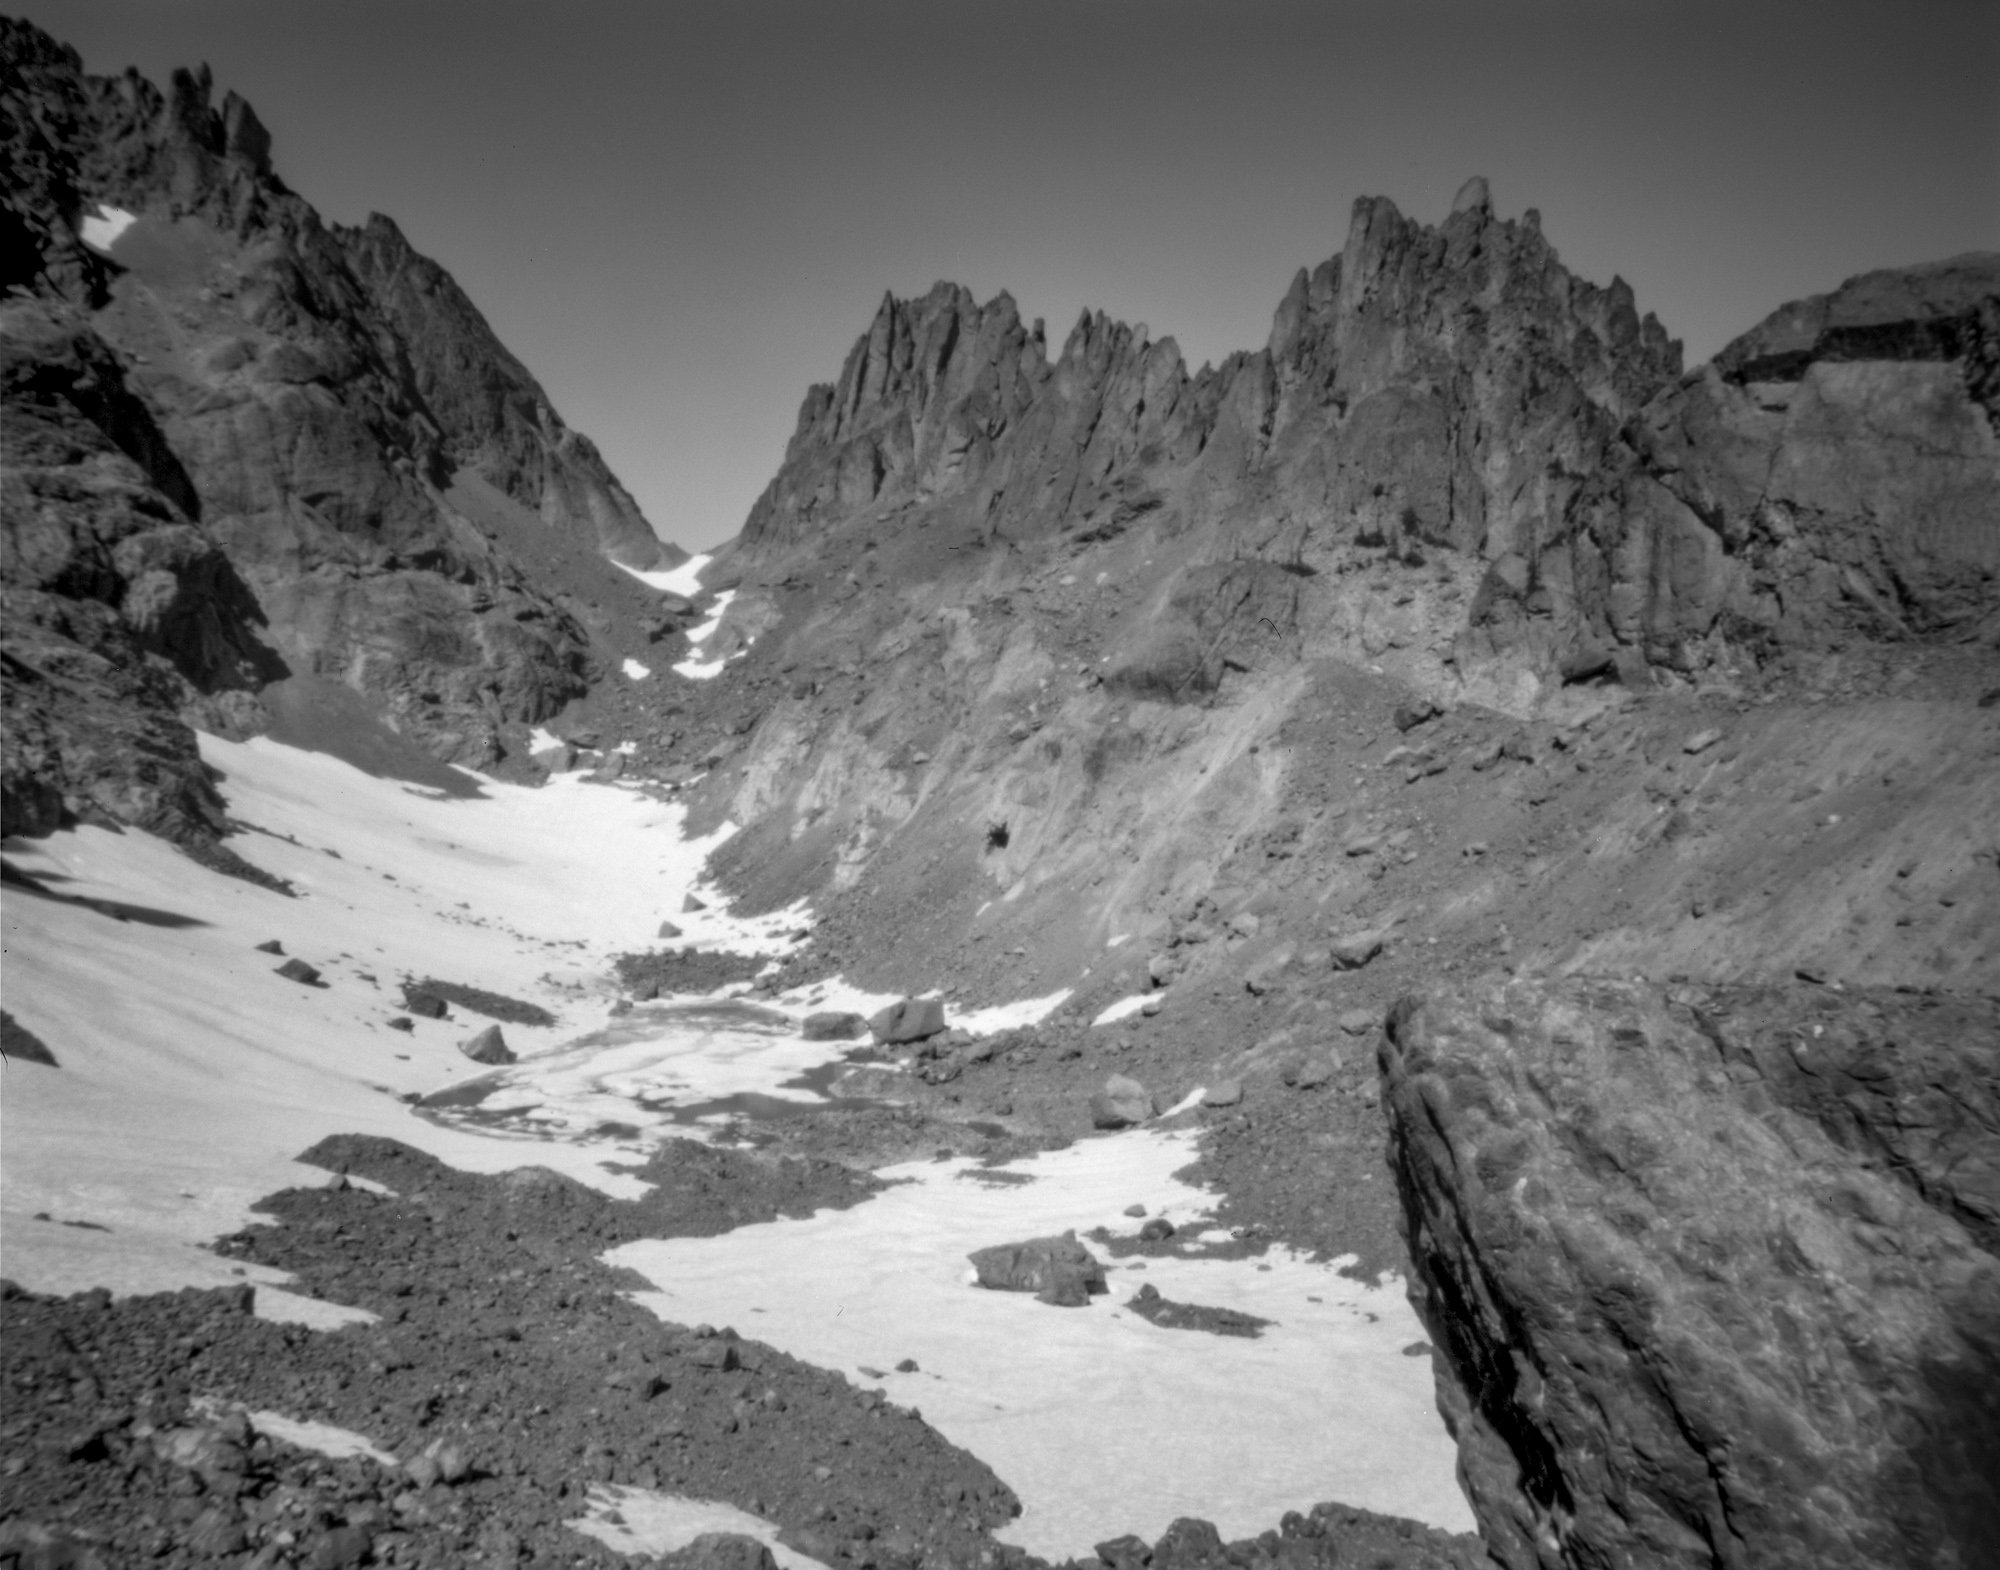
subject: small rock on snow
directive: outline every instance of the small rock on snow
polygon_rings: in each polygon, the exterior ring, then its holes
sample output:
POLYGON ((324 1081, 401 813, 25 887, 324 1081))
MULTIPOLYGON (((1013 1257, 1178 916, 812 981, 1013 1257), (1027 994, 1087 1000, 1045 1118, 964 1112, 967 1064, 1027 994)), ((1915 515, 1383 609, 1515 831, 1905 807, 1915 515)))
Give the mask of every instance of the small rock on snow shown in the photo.
POLYGON ((508 1064, 517 1061, 516 1055, 506 1044, 499 1025, 490 1025, 459 1044, 459 1050, 466 1056, 476 1062, 491 1065, 508 1064))

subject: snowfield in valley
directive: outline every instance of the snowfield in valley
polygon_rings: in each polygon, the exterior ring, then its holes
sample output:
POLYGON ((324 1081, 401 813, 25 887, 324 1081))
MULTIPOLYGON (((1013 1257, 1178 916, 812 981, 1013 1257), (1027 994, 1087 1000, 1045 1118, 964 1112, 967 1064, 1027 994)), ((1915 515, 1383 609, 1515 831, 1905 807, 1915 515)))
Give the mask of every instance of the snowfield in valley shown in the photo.
MULTIPOLYGON (((5 904, 8 1009, 53 1049, 61 1068, 11 1064, 4 1081, 0 1237, 8 1275, 32 1291, 140 1293, 238 1280, 241 1269, 203 1245, 250 1222, 252 1204, 276 1190, 327 1181, 292 1158, 323 1136, 351 1131, 396 1138, 473 1172, 547 1165, 619 1196, 641 1187, 622 1167, 651 1139, 704 1136, 675 1113, 745 1093, 813 1100, 798 1077, 837 1062, 846 1044, 804 1041, 794 1021, 817 1008, 871 1009, 885 1000, 838 982, 738 1012, 683 1000, 614 1017, 606 977, 615 954, 648 948, 669 915, 688 943, 770 956, 786 952, 806 911, 737 919, 701 881, 704 859, 727 834, 685 839, 682 810, 636 790, 560 775, 538 790, 481 779, 478 799, 451 799, 263 739, 237 745, 203 736, 249 857, 296 887, 297 899, 210 873, 146 834, 87 828, 7 847, 8 860, 48 892, 9 887, 5 904), (457 1050, 484 1022, 466 1014, 394 1031, 404 977, 440 977, 542 1005, 556 1024, 502 1026, 521 1062, 487 1071, 457 1050), (492 1126, 414 1113, 409 1101, 467 1087, 492 1126), (287 955, 321 972, 311 987, 273 973, 287 955), (708 909, 682 912, 698 886, 708 909)), ((1397 1282, 1372 1288, 1297 1256, 1111 1262, 1112 1293, 1071 1311, 970 1285, 971 1250, 1065 1229, 1137 1231, 1127 1206, 1194 1224, 1211 1200, 1172 1175, 1194 1158, 1189 1134, 1142 1131, 1087 1141, 992 1174, 963 1160, 889 1168, 890 1189, 856 1208, 699 1238, 633 1243, 613 1256, 657 1283, 642 1300, 670 1321, 718 1323, 859 1379, 914 1358, 918 1372, 882 1376, 888 1392, 1001 1473, 1026 1506, 1006 1537, 1045 1555, 1199 1513, 1234 1535, 1327 1496, 1460 1531, 1471 1524, 1432 1398, 1430 1359, 1403 1354, 1424 1335, 1397 1282), (1172 1297, 1255 1314, 1274 1323, 1256 1340, 1161 1330, 1121 1306, 1145 1283, 1172 1297)), ((286 1292, 275 1272, 252 1266, 261 1313, 333 1328, 357 1311, 286 1292)), ((1064 1001, 1063 992, 954 1021, 982 1031, 1035 1020, 1064 1001)))

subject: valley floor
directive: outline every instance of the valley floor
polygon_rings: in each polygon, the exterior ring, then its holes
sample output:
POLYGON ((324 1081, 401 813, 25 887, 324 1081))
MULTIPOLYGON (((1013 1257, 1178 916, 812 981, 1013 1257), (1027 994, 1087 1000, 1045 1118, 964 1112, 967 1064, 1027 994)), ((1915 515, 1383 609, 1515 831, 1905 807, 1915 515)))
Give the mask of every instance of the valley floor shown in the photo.
POLYGON ((148 835, 84 828, 6 847, 7 1012, 56 1062, 9 1061, 3 1091, 10 1454, 7 1513, 98 1536, 111 1563, 142 1547, 204 1563, 205 1545, 301 1554, 345 1529, 367 1533, 380 1562, 443 1563, 473 1549, 499 1563, 589 1553, 588 1532, 611 1549, 667 1548, 729 1520, 808 1559, 885 1564, 1023 1550, 1054 1559, 1193 1516, 1245 1538, 1331 1495, 1348 1508, 1290 1528, 1304 1542, 1382 1538, 1394 1563, 1444 1563, 1452 1541, 1366 1511, 1463 1533, 1471 1524, 1431 1392, 1430 1353, 1398 1280, 1387 1187, 1360 1077, 1233 1113, 1196 1107, 1201 1082, 1167 1087, 1188 1108, 1145 1129, 1072 1140, 1082 1098, 1137 1038, 1138 1023, 1046 1019, 1066 990, 955 1018, 961 1053, 987 1039, 1010 1104, 964 1099, 920 1052, 902 1067, 799 1032, 807 1012, 887 1003, 830 977, 743 1003, 620 1000, 613 960, 677 926, 677 944, 782 961, 812 920, 802 908, 737 919, 701 873, 722 834, 688 840, 679 808, 640 789, 561 776, 539 791, 485 780, 471 800, 379 778, 277 743, 203 741, 252 860, 291 884, 292 898, 200 869, 148 835), (970 1251, 1071 1229, 1109 1265, 1110 1292, 1075 1310, 971 1285, 970 1251), (430 978, 533 1006, 500 1025, 518 1063, 484 1070, 457 1050, 485 1021, 411 1015, 402 985, 430 978), (282 1418, 354 1431, 376 1455, 325 1460, 287 1445, 282 1418), (1263 1333, 1228 1337, 1140 1313, 1156 1294, 1263 1333), (412 1463, 458 1445, 466 1475, 412 1490, 412 1463), (224 1468, 164 1459, 175 1444, 236 1446, 224 1468), (1273 1240, 1292 1204, 1305 1253, 1273 1240), (147 1506, 111 1515, 134 1487, 147 1506))

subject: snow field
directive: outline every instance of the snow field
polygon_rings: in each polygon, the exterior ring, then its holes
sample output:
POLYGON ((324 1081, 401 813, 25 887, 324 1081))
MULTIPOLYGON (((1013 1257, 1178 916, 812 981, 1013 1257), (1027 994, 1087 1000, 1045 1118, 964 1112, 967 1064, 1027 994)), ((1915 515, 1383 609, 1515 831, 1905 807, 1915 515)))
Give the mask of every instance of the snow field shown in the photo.
MULTIPOLYGON (((538 790, 481 780, 481 799, 450 799, 270 741, 203 741, 233 815, 263 831, 238 840, 246 854, 299 889, 297 900, 208 872, 148 835, 86 828, 6 847, 9 859, 60 898, 9 889, 4 902, 7 1008, 48 1043, 63 1067, 11 1064, 0 1084, 0 1245, 7 1274, 31 1290, 138 1292, 256 1280, 259 1313, 330 1327, 366 1315, 285 1291, 276 1272, 215 1257, 203 1245, 252 1221, 250 1205, 277 1189, 329 1180, 292 1158, 328 1133, 359 1131, 404 1140, 468 1171, 547 1165, 621 1196, 641 1186, 604 1163, 628 1161, 680 1104, 736 1094, 802 1095, 782 1082, 841 1057, 849 1043, 804 1043, 792 1022, 817 1008, 870 1012, 892 1000, 834 980, 762 1005, 679 1002, 610 1017, 601 979, 615 953, 649 947, 663 918, 699 945, 778 955, 807 911, 734 919, 699 875, 726 832, 686 841, 683 810, 633 790, 561 776, 538 790), (502 1026, 522 1062, 491 1075, 456 1050, 485 1021, 469 1013, 390 1032, 403 973, 465 982, 552 1009, 555 1027, 502 1026), (414 1115, 401 1097, 478 1083, 534 1132, 465 1129, 414 1115), (272 937, 323 972, 322 988, 288 982, 254 945, 272 937), (682 913, 696 890, 710 909, 682 913)), ((1398 1285, 1372 1289, 1285 1254, 1254 1261, 1162 1259, 1112 1270, 1112 1297, 1067 1311, 968 1284, 970 1250, 1069 1228, 1136 1229, 1128 1205, 1196 1224, 1210 1201, 1172 1176, 1195 1153, 1187 1136, 1148 1130, 1082 1144, 1009 1169, 1031 1182, 1000 1182, 965 1160, 891 1168, 893 1187, 853 1210, 741 1229, 722 1238, 639 1243, 614 1255, 660 1285, 647 1302, 675 1321, 725 1323, 813 1362, 855 1374, 915 1357, 919 1373, 885 1376, 889 1392, 995 1468, 1027 1505, 1009 1536, 1037 1552, 1068 1554, 1125 1530, 1155 1536, 1178 1514, 1204 1514, 1235 1536, 1325 1497, 1465 1528, 1450 1444, 1433 1410, 1429 1359, 1402 1355, 1422 1334, 1398 1285), (1257 1341, 1157 1329, 1120 1306, 1146 1281, 1170 1296, 1275 1320, 1257 1341)), ((663 1548, 711 1526, 701 1504, 653 1496, 618 1505, 630 1531, 663 1548)), ((1033 1022, 1066 1000, 1066 992, 954 1017, 975 1032, 1033 1022)))
MULTIPOLYGON (((6 846, 9 860, 64 899, 9 889, 3 904, 7 1009, 48 1043, 62 1067, 12 1064, 0 1085, 0 1242, 8 1274, 30 1290, 68 1292, 103 1284, 119 1294, 227 1283, 241 1270, 258 1283, 260 1313, 328 1325, 354 1313, 271 1289, 281 1278, 211 1256, 202 1245, 249 1222, 252 1203, 277 1189, 327 1180, 291 1159, 326 1134, 353 1131, 399 1138, 468 1171, 547 1164, 613 1194, 636 1195, 642 1185, 601 1165, 630 1153, 570 1142, 466 1132, 414 1117, 399 1098, 461 1083, 481 1073, 456 1047, 487 1022, 463 1010, 402 1035, 385 1025, 400 1010, 399 975, 434 975, 548 1006, 556 1027, 502 1026, 513 1049, 531 1059, 603 1019, 606 999, 592 993, 614 952, 647 947, 664 912, 677 912, 721 834, 684 841, 681 808, 566 776, 536 790, 483 781, 484 800, 447 800, 266 739, 237 744, 202 737, 203 757, 222 771, 231 814, 267 832, 239 839, 245 854, 299 889, 296 900, 204 870, 149 834, 88 828, 6 846), (272 974, 281 959, 253 947, 268 938, 323 971, 324 987, 309 988, 272 974), (84 897, 129 908, 125 920, 74 901, 84 897)), ((781 953, 797 912, 738 923, 717 908, 676 919, 695 940, 781 953)))
POLYGON ((1472 1518, 1455 1481, 1455 1450, 1434 1408, 1430 1358, 1403 1355, 1426 1337, 1398 1281, 1376 1288, 1278 1250, 1259 1260, 1155 1259, 1110 1267, 1111 1295, 1077 1310, 972 1286, 971 1250, 1072 1229, 1132 1233, 1141 1223, 1123 1213, 1134 1202, 1185 1227, 1199 1222, 1212 1198, 1173 1176, 1196 1155, 1189 1135, 1144 1131, 1091 1140, 1004 1169, 1031 1181, 998 1179, 970 1160, 911 1163, 883 1171, 894 1186, 858 1208, 737 1229, 719 1238, 636 1241, 607 1255, 657 1284, 638 1298, 671 1322, 727 1324, 805 1360, 866 1380, 908 1358, 919 1372, 879 1377, 892 1399, 917 1406, 933 1427, 992 1466, 1023 1498, 1024 1515, 1000 1535, 1038 1554, 1062 1558, 1124 1531, 1155 1538, 1179 1514, 1207 1516, 1230 1538, 1270 1527, 1283 1512, 1330 1498, 1468 1531, 1472 1518), (1168 1297, 1247 1312, 1276 1322, 1255 1340, 1157 1328, 1120 1306, 1148 1282, 1168 1297))

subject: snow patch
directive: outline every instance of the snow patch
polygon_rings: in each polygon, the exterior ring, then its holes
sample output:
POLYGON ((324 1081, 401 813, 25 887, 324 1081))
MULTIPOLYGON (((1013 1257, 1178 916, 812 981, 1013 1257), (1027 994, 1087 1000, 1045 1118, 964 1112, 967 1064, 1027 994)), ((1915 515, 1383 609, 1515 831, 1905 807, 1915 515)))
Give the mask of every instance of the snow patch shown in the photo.
POLYGON ((1456 1451, 1436 1412, 1429 1361, 1402 1356, 1402 1347, 1427 1338, 1399 1282, 1371 1288, 1326 1265, 1277 1249, 1251 1261, 1153 1257, 1144 1276, 1113 1270, 1111 1294, 1077 1310, 965 1284, 971 1250, 1072 1228, 1135 1229, 1124 1209, 1135 1202, 1185 1228, 1199 1224, 1213 1198, 1174 1177, 1197 1153, 1187 1133, 1138 1131, 1080 1143, 1009 1167, 1035 1181, 993 1185, 959 1177, 983 1170, 975 1160, 910 1162, 881 1173, 893 1186, 853 1209, 743 1227, 716 1238, 635 1241, 605 1256, 657 1284, 637 1299, 673 1323, 753 1324, 759 1340, 851 1377, 913 1357, 922 1371, 880 1380, 894 1400, 920 1405, 927 1422, 990 1465, 1022 1498, 1025 1513, 999 1536, 1056 1560, 1124 1531, 1154 1539, 1179 1515, 1205 1516, 1234 1539, 1327 1497, 1468 1532, 1473 1520, 1455 1481, 1456 1451), (1159 1329, 1122 1306, 1144 1282, 1173 1298, 1247 1312, 1275 1322, 1256 1340, 1159 1329))
POLYGON ((543 727, 537 726, 530 733, 530 754, 559 749, 567 745, 563 740, 543 727))
POLYGON ((621 563, 616 563, 623 571, 654 589, 692 599, 701 592, 699 576, 713 558, 710 553, 702 553, 691 557, 679 567, 668 570, 640 570, 621 563))
POLYGON ((83 217, 78 226, 79 237, 86 245, 103 252, 108 252, 119 238, 136 220, 136 215, 124 209, 100 203, 96 214, 83 217))
POLYGON ((822 1562, 778 1542, 778 1526, 725 1502, 683 1498, 629 1486, 594 1484, 587 1495, 587 1515, 567 1522, 571 1528, 594 1538, 616 1552, 629 1555, 669 1553, 684 1548, 704 1533, 735 1533, 750 1536, 764 1543, 784 1570, 827 1570, 822 1562), (614 1513, 623 1519, 617 1523, 606 1518, 614 1513))
POLYGON ((1038 1023, 1068 1000, 1073 989, 1066 988, 1048 995, 956 1013, 947 1008, 947 1023, 975 1035, 985 1035, 1038 1023))
POLYGON ((644 680, 652 674, 651 669, 635 659, 627 657, 623 660, 622 667, 623 672, 630 680, 644 680))
MULTIPOLYGON (((690 645, 699 648, 720 628, 727 609, 737 596, 737 590, 724 590, 717 595, 707 620, 688 630, 686 636, 690 645)), ((733 654, 706 661, 690 657, 672 667, 677 674, 694 679, 711 679, 723 670, 731 659, 746 653, 749 646, 747 642, 733 654)))
POLYGON ((211 1421, 239 1411, 247 1417, 255 1431, 277 1441, 338 1460, 362 1455, 388 1467, 399 1465, 396 1456, 379 1448, 363 1434, 321 1422, 293 1419, 274 1412, 249 1408, 243 1404, 205 1395, 197 1397, 189 1404, 196 1414, 211 1421))
POLYGON ((371 1311, 305 1296, 279 1286, 261 1285, 256 1288, 254 1300, 254 1316, 270 1322, 298 1324, 315 1330, 334 1331, 353 1325, 366 1325, 379 1322, 379 1316, 371 1311))
POLYGON ((690 644, 699 645, 704 642, 718 630, 729 606, 737 596, 738 591, 733 589, 720 592, 714 602, 708 619, 687 631, 686 636, 690 644))
POLYGON ((1147 1001, 1146 994, 1127 996, 1113 1003, 1100 1012, 1092 1021, 1092 1026, 1101 1026, 1117 1022, 1139 1012, 1147 1001))

